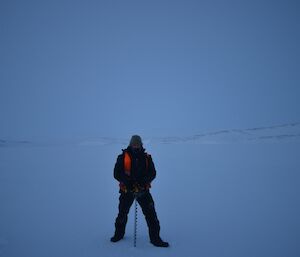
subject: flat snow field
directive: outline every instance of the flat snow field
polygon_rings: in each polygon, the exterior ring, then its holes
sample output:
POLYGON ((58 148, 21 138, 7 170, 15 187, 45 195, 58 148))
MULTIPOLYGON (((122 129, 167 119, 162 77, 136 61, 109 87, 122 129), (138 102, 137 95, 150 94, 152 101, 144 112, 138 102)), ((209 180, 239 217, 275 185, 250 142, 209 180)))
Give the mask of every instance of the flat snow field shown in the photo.
POLYGON ((0 147, 0 257, 105 257, 132 256, 213 257, 300 257, 300 207, 299 203, 300 189, 300 142, 262 142, 254 143, 203 144, 181 143, 164 144, 160 143, 144 145, 146 149, 151 153, 157 170, 157 178, 153 181, 151 190, 161 225, 161 237, 169 242, 171 247, 167 249, 154 248, 149 242, 145 220, 139 207, 138 214, 138 231, 137 248, 133 247, 133 207, 131 210, 125 238, 120 242, 112 244, 109 240, 114 231, 114 220, 117 214, 118 196, 118 183, 113 178, 113 169, 117 155, 127 146, 118 144, 104 145, 22 146, 0 147))

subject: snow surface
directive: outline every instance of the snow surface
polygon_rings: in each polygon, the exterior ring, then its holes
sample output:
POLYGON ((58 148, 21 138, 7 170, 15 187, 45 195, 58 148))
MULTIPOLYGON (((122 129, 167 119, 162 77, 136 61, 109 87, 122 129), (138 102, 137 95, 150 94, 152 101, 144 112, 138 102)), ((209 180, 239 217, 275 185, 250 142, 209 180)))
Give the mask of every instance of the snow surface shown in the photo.
POLYGON ((146 224, 139 207, 137 248, 133 248, 133 207, 131 210, 125 239, 118 243, 113 244, 109 240, 113 233, 118 201, 118 183, 112 178, 113 167, 117 156, 126 145, 115 140, 109 144, 63 144, 35 145, 28 142, 24 145, 14 144, 0 147, 0 257, 38 257, 149 256, 196 257, 229 256, 243 257, 250 256, 295 257, 300 255, 300 209, 299 205, 300 185, 300 144, 298 140, 288 138, 269 141, 255 140, 247 143, 243 140, 225 143, 216 136, 213 144, 199 142, 195 145, 192 141, 166 142, 148 140, 144 147, 152 154, 157 170, 157 177, 153 184, 152 191, 161 225, 161 236, 171 244, 170 249, 157 249, 149 243, 146 224))

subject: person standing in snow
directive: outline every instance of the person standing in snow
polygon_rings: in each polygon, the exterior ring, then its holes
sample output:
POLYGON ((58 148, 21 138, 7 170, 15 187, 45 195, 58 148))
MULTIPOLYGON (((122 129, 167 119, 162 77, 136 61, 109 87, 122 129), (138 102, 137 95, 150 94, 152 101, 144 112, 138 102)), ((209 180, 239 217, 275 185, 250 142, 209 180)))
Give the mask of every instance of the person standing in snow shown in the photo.
POLYGON ((125 149, 122 149, 123 153, 118 156, 114 169, 114 177, 119 183, 120 188, 119 205, 119 212, 115 220, 115 231, 114 235, 111 239, 111 242, 116 242, 120 240, 124 237, 126 224, 127 222, 129 210, 133 203, 135 198, 141 207, 148 226, 150 241, 154 246, 161 247, 167 247, 169 246, 168 242, 164 242, 160 237, 160 224, 155 209, 154 202, 149 190, 150 189, 152 180, 156 177, 156 172, 154 164, 150 155, 144 149, 141 137, 137 135, 132 135, 129 146, 125 149))

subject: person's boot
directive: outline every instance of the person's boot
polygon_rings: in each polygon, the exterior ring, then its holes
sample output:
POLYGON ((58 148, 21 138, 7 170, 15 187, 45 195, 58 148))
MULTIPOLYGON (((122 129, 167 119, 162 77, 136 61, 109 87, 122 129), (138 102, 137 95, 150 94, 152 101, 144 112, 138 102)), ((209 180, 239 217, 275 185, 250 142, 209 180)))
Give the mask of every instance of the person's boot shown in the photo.
POLYGON ((156 219, 154 219, 154 223, 152 220, 147 220, 149 231, 149 235, 150 241, 154 246, 159 247, 169 247, 169 243, 164 241, 160 238, 160 228, 159 221, 156 219))
POLYGON ((113 237, 111 237, 110 241, 113 242, 117 242, 121 240, 124 236, 125 232, 125 227, 126 223, 122 223, 116 222, 115 225, 115 232, 113 237))
POLYGON ((110 241, 113 242, 117 242, 121 240, 122 238, 123 240, 124 234, 119 233, 115 233, 113 237, 111 237, 110 241))
POLYGON ((159 247, 169 247, 169 243, 164 241, 163 241, 160 237, 156 239, 152 239, 151 242, 154 246, 159 247))

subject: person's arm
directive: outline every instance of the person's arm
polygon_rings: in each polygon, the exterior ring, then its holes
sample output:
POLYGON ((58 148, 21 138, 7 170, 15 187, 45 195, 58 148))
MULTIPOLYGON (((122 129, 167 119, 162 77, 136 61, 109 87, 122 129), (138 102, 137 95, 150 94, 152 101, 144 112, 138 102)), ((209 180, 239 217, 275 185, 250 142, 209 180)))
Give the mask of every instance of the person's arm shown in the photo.
POLYGON ((117 181, 121 182, 122 178, 122 175, 121 175, 123 168, 123 159, 122 155, 119 155, 117 158, 117 160, 115 164, 114 171, 114 177, 117 181))
POLYGON ((156 175, 156 171, 154 163, 152 159, 151 155, 148 155, 149 166, 148 170, 148 174, 147 179, 149 183, 153 181, 155 179, 156 175))

